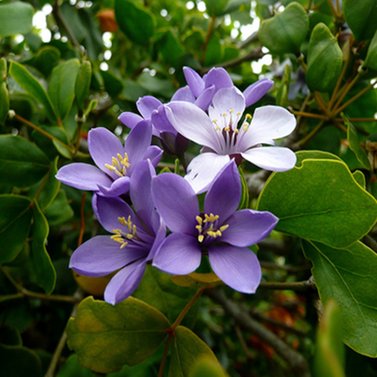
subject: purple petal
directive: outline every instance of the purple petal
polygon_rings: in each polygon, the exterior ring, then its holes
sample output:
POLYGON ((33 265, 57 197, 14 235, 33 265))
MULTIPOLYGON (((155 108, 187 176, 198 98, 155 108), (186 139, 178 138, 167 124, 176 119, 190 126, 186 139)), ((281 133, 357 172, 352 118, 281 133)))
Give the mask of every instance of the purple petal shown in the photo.
POLYGON ((131 167, 133 170, 133 166, 143 159, 147 149, 151 145, 152 132, 152 128, 151 124, 147 121, 143 121, 133 128, 126 139, 124 148, 128 155, 131 167))
MULTIPOLYGON (((220 151, 221 147, 218 135, 213 124, 205 112, 192 103, 180 101, 175 101, 166 106, 166 115, 173 127, 181 134, 187 138, 201 145, 206 146, 216 151, 220 151)), ((221 139, 222 135, 220 135, 221 139)))
POLYGON ((105 128, 99 127, 90 130, 88 134, 88 144, 89 152, 92 158, 96 164, 101 170, 115 178, 118 177, 107 168, 106 169, 105 164, 112 164, 112 157, 116 157, 119 152, 123 156, 123 147, 120 141, 117 136, 110 131, 105 128))
POLYGON ((204 212, 208 214, 212 213, 220 217, 219 221, 222 222, 227 220, 237 209, 240 201, 241 193, 241 185, 240 176, 235 162, 233 160, 229 162, 217 176, 209 188, 204 203, 204 212))
POLYGON ((110 281, 107 286, 104 293, 104 297, 105 301, 113 305, 114 305, 122 301, 131 295, 136 289, 140 283, 144 273, 146 266, 145 260, 140 262, 136 262, 129 265, 120 270, 110 281))
POLYGON ((245 100, 242 94, 238 89, 234 87, 228 88, 223 88, 217 91, 213 98, 212 103, 208 110, 209 116, 212 122, 216 122, 216 125, 221 128, 227 127, 231 125, 233 129, 237 126, 239 120, 245 109, 245 100), (226 115, 224 118, 224 112, 226 115))
POLYGON ((138 163, 137 167, 131 177, 130 182, 130 195, 134 210, 138 213, 141 212, 144 214, 143 219, 144 220, 149 222, 151 214, 154 210, 154 202, 152 201, 151 190, 151 185, 152 179, 155 175, 154 169, 150 161, 146 160, 138 163))
POLYGON ((192 236, 176 233, 171 233, 164 241, 157 252, 153 260, 153 265, 163 271, 171 274, 184 275, 193 272, 199 267, 201 259, 201 252, 196 239, 192 236))
POLYGON ((140 258, 140 248, 126 247, 120 250, 120 245, 108 236, 97 236, 85 242, 75 250, 71 257, 69 267, 78 273, 87 276, 97 277, 107 275, 121 268, 136 259, 140 258))
POLYGON ((107 186, 111 186, 112 180, 108 176, 95 166, 89 164, 83 163, 71 163, 60 168, 56 175, 56 178, 63 183, 67 185, 81 190, 98 191, 99 189, 98 185, 107 186))
POLYGON ((244 150, 261 143, 269 143, 271 139, 276 139, 284 137, 292 133, 296 126, 296 120, 293 114, 281 107, 277 106, 264 106, 256 109, 253 116, 252 120, 247 132, 244 134, 241 148, 244 150))
POLYGON ((143 157, 143 160, 145 160, 149 159, 154 167, 156 167, 160 161, 160 160, 162 156, 163 152, 160 147, 154 146, 149 146, 146 151, 143 157))
POLYGON ((296 156, 294 152, 287 148, 283 147, 277 147, 274 146, 270 147, 264 147, 254 148, 250 149, 243 153, 241 153, 242 157, 257 166, 263 169, 280 172, 286 171, 293 168, 296 162, 296 156))
POLYGON ((96 212, 97 218, 103 228, 112 233, 114 229, 122 229, 124 226, 120 224, 118 218, 120 217, 124 217, 127 219, 129 215, 134 223, 135 221, 135 217, 134 213, 127 203, 119 198, 105 197, 97 195, 94 201, 94 207, 96 208, 96 212))
POLYGON ((155 236, 155 238, 151 247, 148 255, 146 259, 148 262, 153 260, 152 259, 156 256, 155 255, 163 241, 165 240, 166 236, 166 229, 165 225, 161 223, 159 216, 158 217, 158 221, 156 224, 156 228, 154 228, 155 236))
POLYGON ((273 85, 273 81, 270 80, 265 78, 265 79, 258 80, 258 81, 247 87, 243 93, 245 100, 246 107, 247 107, 255 103, 261 99, 270 89, 273 85))
POLYGON ((278 218, 268 211, 265 212, 246 209, 245 210, 241 210, 233 214, 226 222, 230 227, 224 231, 220 241, 231 244, 235 246, 244 247, 250 246, 259 242, 267 236, 277 224, 278 218))
POLYGON ((130 187, 130 178, 127 176, 123 176, 125 177, 120 177, 113 181, 110 186, 98 185, 100 191, 104 196, 115 197, 122 195, 128 192, 130 187))
POLYGON ((195 97, 199 97, 199 95, 203 92, 204 88, 204 82, 203 80, 197 72, 192 69, 188 67, 183 67, 183 72, 187 83, 191 91, 195 97))
POLYGON ((209 260, 212 268, 216 275, 226 284, 237 291, 245 293, 254 293, 259 285, 261 278, 261 268, 256 255, 247 248, 242 248, 228 245, 209 246, 208 252, 209 260))
POLYGON ((199 107, 205 111, 207 110, 209 106, 212 101, 213 97, 215 93, 215 86, 211 86, 207 88, 198 96, 198 97, 195 102, 195 105, 199 107))
POLYGON ((174 94, 171 99, 171 101, 184 101, 193 103, 195 102, 195 98, 191 90, 188 86, 186 86, 177 90, 174 94))
POLYGON ((187 174, 184 178, 188 181, 195 193, 201 193, 207 190, 209 186, 217 175, 231 159, 228 155, 219 155, 210 152, 206 152, 198 155, 192 160, 188 166, 187 170, 187 174))
POLYGON ((177 132, 171 124, 166 115, 165 108, 166 107, 162 105, 156 110, 152 113, 152 118, 151 118, 153 126, 157 129, 159 133, 166 132, 172 133, 176 135, 178 133, 177 132))
POLYGON ((224 68, 220 67, 221 68, 213 68, 203 77, 205 82, 205 88, 209 87, 213 85, 215 86, 217 90, 221 88, 231 87, 234 85, 233 84, 232 80, 227 72, 224 68))
POLYGON ((140 98, 139 98, 136 103, 137 108, 144 119, 150 119, 153 111, 163 104, 156 98, 152 96, 145 96, 140 98))
POLYGON ((165 173, 152 179, 152 197, 157 209, 167 226, 172 232, 179 232, 189 234, 195 233, 196 217, 199 213, 199 210, 197 198, 189 183, 179 176, 171 173, 165 173))
POLYGON ((143 119, 140 115, 130 112, 124 112, 119 115, 118 120, 124 124, 126 126, 131 129, 135 127, 138 123, 142 121, 143 119))

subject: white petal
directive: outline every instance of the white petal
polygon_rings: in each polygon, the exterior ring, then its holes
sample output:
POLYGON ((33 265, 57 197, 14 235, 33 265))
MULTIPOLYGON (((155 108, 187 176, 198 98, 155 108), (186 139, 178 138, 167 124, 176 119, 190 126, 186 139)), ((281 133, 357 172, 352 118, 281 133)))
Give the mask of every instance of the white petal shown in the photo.
POLYGON ((195 157, 190 163, 187 169, 188 173, 184 178, 189 182, 196 194, 197 193, 201 193, 207 190, 209 186, 220 171, 230 160, 230 157, 227 155, 216 155, 218 154, 207 152, 209 153, 203 153, 195 157))
POLYGON ((200 145, 206 146, 218 152, 221 148, 218 132, 217 133, 213 124, 205 112, 192 103, 180 101, 173 101, 166 106, 166 116, 177 132, 200 145))
POLYGON ((247 132, 245 134, 242 139, 242 146, 239 148, 245 150, 255 145, 262 143, 270 144, 271 139, 276 139, 284 137, 290 134, 296 128, 296 120, 293 114, 281 107, 277 106, 263 106, 255 110, 252 120, 247 132))
POLYGON ((294 152, 287 148, 281 147, 261 147, 257 148, 252 148, 241 154, 243 158, 263 169, 280 172, 285 171, 291 169, 295 166, 296 160, 296 156, 294 152))
POLYGON ((220 128, 224 128, 230 124, 235 128, 239 120, 245 109, 245 100, 243 95, 236 87, 230 87, 226 88, 219 89, 216 93, 213 98, 212 103, 208 110, 209 116, 212 121, 216 121, 216 123, 220 128), (224 113, 226 115, 224 118, 224 113))

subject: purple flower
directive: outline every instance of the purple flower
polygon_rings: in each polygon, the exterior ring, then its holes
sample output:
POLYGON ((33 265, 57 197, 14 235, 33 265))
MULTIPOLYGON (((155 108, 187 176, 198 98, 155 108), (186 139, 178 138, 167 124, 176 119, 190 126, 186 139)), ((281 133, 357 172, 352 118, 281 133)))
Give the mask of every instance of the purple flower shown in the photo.
POLYGON ((112 236, 100 235, 88 240, 76 249, 70 258, 70 268, 83 275, 95 277, 105 276, 111 273, 115 272, 105 290, 104 297, 107 302, 115 304, 126 298, 136 289, 142 278, 147 263, 151 261, 157 248, 165 237, 165 226, 161 224, 160 218, 155 209, 151 197, 151 181, 155 173, 150 161, 143 161, 138 166, 137 171, 132 175, 130 185, 130 195, 135 211, 126 203, 119 198, 106 197, 95 195, 94 200, 94 207, 99 222, 105 229, 113 234, 112 236))
POLYGON ((88 138, 88 144, 89 152, 97 167, 86 163, 73 163, 62 167, 57 173, 56 178, 65 184, 76 188, 82 190, 94 191, 107 196, 118 196, 128 192, 130 184, 130 178, 135 170, 135 166, 142 160, 150 159, 155 166, 161 158, 162 153, 161 149, 155 146, 150 146, 152 133, 150 125, 141 123, 133 129, 132 129, 123 146, 118 137, 108 130, 104 128, 95 128, 89 131, 88 138))
POLYGON ((204 198, 204 212, 199 211, 198 200, 190 184, 180 176, 169 173, 161 174, 152 180, 152 194, 157 209, 166 225, 172 232, 162 243, 153 260, 153 265, 166 272, 173 274, 188 274, 194 271, 199 267, 203 253, 208 254, 209 262, 216 275, 228 285, 236 290, 246 293, 253 293, 259 284, 261 277, 261 269, 256 255, 248 249, 248 246, 255 244, 267 236, 274 227, 278 220, 273 214, 246 209, 237 211, 241 194, 241 183, 235 162, 231 160, 213 182, 204 198))
MULTIPOLYGON (((226 88, 230 88, 234 86, 231 78, 225 69, 221 67, 215 67, 202 77, 195 71, 188 67, 184 67, 183 70, 185 78, 189 86, 187 86, 178 90, 171 100, 182 100, 193 103, 202 109, 207 110, 211 102, 213 97, 219 89, 226 88)), ((274 83, 268 79, 261 79, 247 87, 243 93, 245 100, 245 106, 247 107, 255 103, 265 95, 274 83)))
POLYGON ((288 148, 272 146, 262 146, 262 144, 274 145, 274 140, 288 135, 294 130, 296 124, 295 117, 281 106, 265 106, 256 109, 252 118, 248 113, 238 127, 238 123, 245 109, 245 97, 237 88, 233 87, 219 89, 213 98, 212 103, 208 110, 208 115, 198 107, 188 102, 172 102, 166 106, 166 115, 171 123, 180 134, 204 147, 201 154, 195 157, 188 166, 188 173, 185 177, 191 184, 195 192, 199 193, 205 191, 214 178, 233 156, 237 160, 244 159, 261 168, 274 171, 285 171, 291 169, 295 164, 297 156, 288 148))

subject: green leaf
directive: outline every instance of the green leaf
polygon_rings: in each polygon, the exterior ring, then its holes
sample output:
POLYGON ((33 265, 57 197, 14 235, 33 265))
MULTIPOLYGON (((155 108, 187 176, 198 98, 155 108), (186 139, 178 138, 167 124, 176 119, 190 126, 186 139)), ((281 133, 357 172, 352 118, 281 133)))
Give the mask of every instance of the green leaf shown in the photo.
POLYGON ((329 92, 333 89, 342 70, 343 56, 342 50, 339 46, 336 38, 332 34, 328 27, 324 23, 319 23, 314 28, 310 38, 308 52, 308 64, 306 78, 307 83, 310 89, 314 91, 329 92))
POLYGON ((57 170, 58 158, 54 158, 56 159, 50 164, 50 170, 43 190, 40 194, 38 198, 38 203, 41 209, 44 210, 49 207, 49 206, 54 200, 58 194, 61 184, 56 178, 57 170))
POLYGON ((22 65, 13 61, 12 61, 9 69, 9 73, 21 88, 22 88, 43 105, 46 111, 47 115, 51 121, 56 121, 56 116, 50 100, 44 88, 34 76, 22 65))
POLYGON ((227 377, 227 375, 219 363, 208 357, 199 357, 195 362, 190 372, 189 377, 227 377))
POLYGON ((77 75, 80 67, 80 63, 78 59, 72 59, 64 62, 55 67, 52 72, 48 88, 48 93, 56 113, 61 120, 63 120, 71 109, 75 94, 75 84, 77 75))
POLYGON ((32 61, 34 66, 36 66, 39 71, 43 73, 46 77, 49 76, 54 67, 58 64, 61 56, 60 50, 55 47, 47 45, 39 49, 34 57, 32 61))
POLYGON ((347 23, 351 29, 353 33, 358 40, 362 40, 372 38, 377 28, 377 22, 376 24, 377 14, 377 2, 374 0, 364 0, 360 1, 350 0, 344 0, 343 5, 344 15, 347 23))
POLYGON ((210 66, 215 65, 222 61, 223 52, 222 43, 222 42, 219 37, 216 32, 216 34, 213 34, 208 43, 205 53, 205 59, 204 63, 206 66, 210 66))
POLYGON ((259 198, 258 209, 271 211, 280 219, 275 230, 286 232, 302 238, 321 242, 336 247, 345 247, 356 241, 365 235, 375 223, 377 214, 377 201, 357 183, 345 163, 337 160, 327 160, 305 159, 300 165, 289 171, 282 173, 273 173, 268 180, 259 198))
POLYGON ((27 187, 39 181, 49 170, 49 161, 45 155, 36 145, 25 139, 19 136, 9 135, 0 135, 0 175, 5 182, 10 185, 20 187, 27 187))
POLYGON ((115 7, 114 5, 116 20, 121 30, 133 41, 141 45, 147 45, 150 39, 153 35, 155 31, 154 22, 155 24, 152 14, 145 9, 140 7, 129 0, 115 0, 115 7))
POLYGON ((283 12, 269 19, 262 21, 258 34, 260 40, 272 53, 281 54, 291 52, 298 52, 302 43, 305 39, 307 33, 309 29, 309 20, 306 11, 300 4, 293 2, 287 6, 283 12))
POLYGON ((0 344, 0 357, 1 371, 3 376, 31 377, 29 376, 42 377, 42 372, 41 363, 37 355, 31 350, 25 347, 19 346, 12 346, 0 344))
POLYGON ((33 11, 34 13, 33 7, 29 4, 22 2, 17 1, 7 4, 0 4, 0 36, 7 36, 17 34, 25 34, 31 31, 32 27, 33 11))
POLYGON ((137 299, 131 297, 114 306, 89 297, 80 303, 75 317, 70 319, 67 330, 69 347, 77 353, 80 363, 84 366, 101 373, 105 373, 118 370, 125 364, 132 365, 138 364, 154 353, 167 336, 166 329, 170 326, 168 321, 162 313, 149 305, 137 299))
POLYGON ((369 46, 366 58, 364 64, 367 67, 374 70, 377 70, 377 31, 376 31, 372 40, 369 46))
POLYGON ((229 0, 204 0, 206 6, 207 12, 210 16, 215 17, 223 15, 228 5, 229 0))
POLYGON ((343 117, 345 124, 347 127, 347 137, 349 144, 350 149, 353 151, 356 156, 357 159, 360 163, 362 168, 364 168, 370 170, 371 168, 370 164, 366 150, 362 148, 360 139, 356 129, 352 123, 345 117, 343 117))
POLYGON ((377 357, 377 344, 375 340, 377 336, 377 329, 375 325, 377 321, 377 276, 375 272, 377 268, 377 254, 359 241, 343 249, 338 249, 318 243, 304 242, 303 247, 305 255, 313 264, 312 272, 322 301, 325 305, 330 299, 335 299, 340 309, 343 340, 346 344, 357 352, 370 357, 377 357))
POLYGON ((42 287, 47 294, 49 294, 54 290, 56 279, 56 273, 50 257, 46 249, 47 238, 49 231, 49 227, 46 218, 35 201, 32 211, 33 213, 33 224, 31 230, 31 238, 30 261, 34 277, 33 281, 41 287, 42 287))
POLYGON ((48 222, 52 226, 56 226, 64 223, 69 220, 74 216, 74 212, 69 204, 65 191, 60 190, 52 203, 48 207, 45 212, 48 222))
POLYGON ((178 326, 175 331, 175 334, 172 346, 172 353, 168 376, 171 377, 188 377, 196 361, 200 358, 205 357, 213 363, 219 365, 216 357, 208 345, 189 329, 183 326, 178 326))
POLYGON ((12 261, 19 253, 21 251, 28 236, 32 217, 31 206, 31 202, 28 198, 20 196, 4 194, 5 195, 0 195, 0 243, 1 247, 0 258, 0 263, 6 263, 12 261))
POLYGON ((8 116, 10 102, 9 99, 9 95, 7 86, 5 82, 0 82, 0 125, 4 124, 8 116))
POLYGON ((241 179, 242 193, 241 199, 239 207, 241 209, 248 209, 249 207, 250 202, 249 191, 249 187, 243 171, 241 168, 239 168, 240 176, 241 179))
POLYGON ((182 61, 185 51, 183 47, 179 41, 176 35, 169 29, 162 37, 161 44, 159 48, 159 52, 160 52, 164 61, 168 64, 174 67, 177 67, 181 65, 182 61))
POLYGON ((75 84, 75 91, 76 101, 78 105, 79 109, 83 110, 85 106, 85 102, 88 98, 92 74, 92 67, 91 62, 86 60, 82 62, 80 66, 75 84))
POLYGON ((317 334, 316 349, 314 359, 314 377, 345 377, 344 368, 345 355, 344 354, 344 346, 342 342, 342 326, 340 309, 336 302, 332 299, 329 299, 326 304, 324 309, 324 313, 321 318, 317 334))
POLYGON ((353 172, 353 176, 359 185, 365 189, 366 187, 366 179, 364 173, 359 170, 357 170, 353 172))

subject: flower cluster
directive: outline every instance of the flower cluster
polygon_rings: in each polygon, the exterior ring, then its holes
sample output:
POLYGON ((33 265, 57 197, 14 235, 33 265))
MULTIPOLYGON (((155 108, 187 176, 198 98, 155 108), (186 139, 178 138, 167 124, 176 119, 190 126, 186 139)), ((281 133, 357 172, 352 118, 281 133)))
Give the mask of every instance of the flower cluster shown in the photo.
POLYGON ((267 236, 279 220, 271 213, 246 209, 238 210, 242 192, 241 181, 237 165, 246 160, 261 168, 276 171, 284 171, 292 168, 296 161, 295 154, 287 148, 274 146, 275 140, 291 133, 295 127, 295 118, 286 110, 277 106, 265 106, 256 109, 253 116, 244 113, 245 108, 255 103, 266 94, 273 84, 269 79, 260 80, 241 92, 233 83, 227 72, 221 68, 214 68, 202 77, 187 66, 183 71, 188 85, 176 91, 169 103, 165 104, 151 96, 142 97, 135 103, 140 114, 123 112, 118 119, 131 129, 123 145, 117 136, 105 128, 93 128, 88 135, 89 152, 96 166, 85 163, 72 163, 62 167, 57 174, 58 180, 77 189, 93 191, 93 210, 98 221, 111 235, 100 235, 86 241, 73 252, 69 266, 79 274, 96 277, 113 274, 104 294, 105 301, 115 304, 132 294, 140 282, 147 264, 171 274, 184 275, 195 271, 206 257, 215 274, 227 285, 240 292, 254 293, 261 281, 261 270, 257 257, 249 248, 267 236), (171 173, 155 174, 164 150, 182 158, 190 140, 202 146, 200 154, 192 159, 184 177, 171 173), (199 203, 197 195, 206 192, 202 209, 199 203), (151 144, 153 135, 160 140, 160 147, 151 144))

